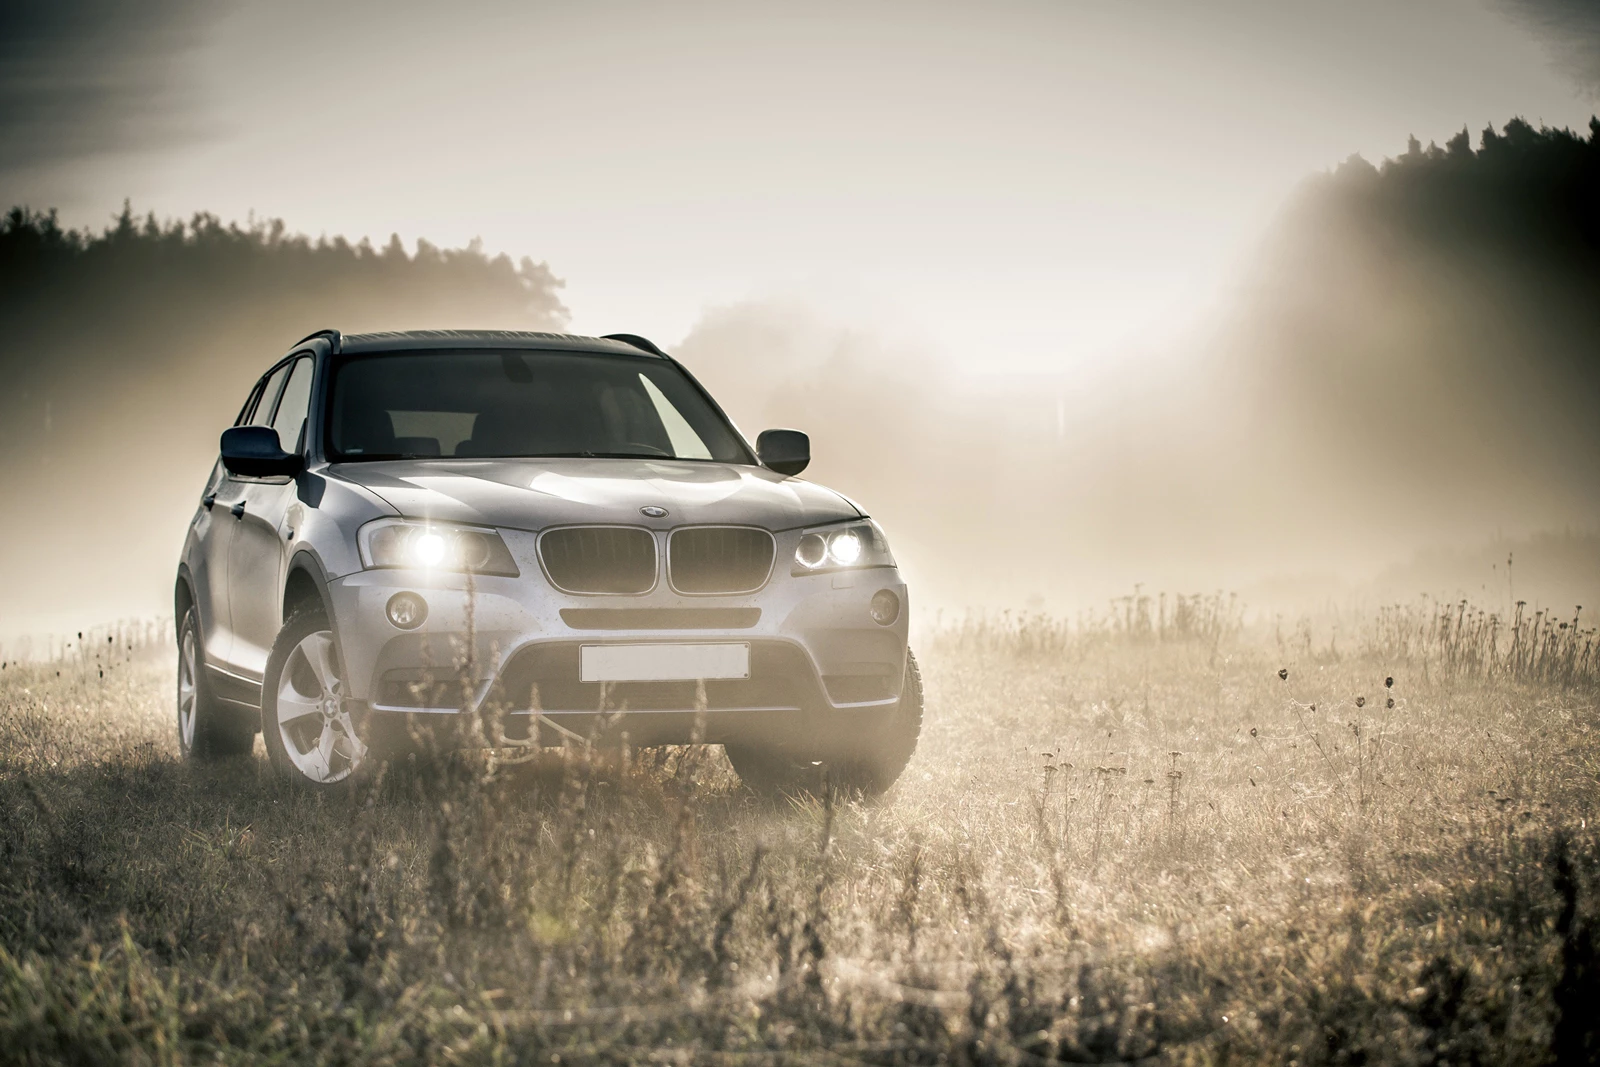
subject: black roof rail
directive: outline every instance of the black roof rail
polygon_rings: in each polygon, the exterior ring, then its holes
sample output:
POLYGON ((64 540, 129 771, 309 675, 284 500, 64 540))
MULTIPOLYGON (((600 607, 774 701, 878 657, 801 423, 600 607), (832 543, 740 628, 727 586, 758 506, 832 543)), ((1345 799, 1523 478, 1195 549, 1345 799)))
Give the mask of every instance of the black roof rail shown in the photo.
POLYGON ((328 339, 332 351, 336 352, 340 349, 342 337, 341 332, 337 329, 329 328, 316 331, 302 338, 290 347, 297 347, 319 337, 328 339))
POLYGON ((626 333, 603 334, 603 339, 615 340, 632 346, 664 358, 671 358, 653 342, 639 335, 626 333))

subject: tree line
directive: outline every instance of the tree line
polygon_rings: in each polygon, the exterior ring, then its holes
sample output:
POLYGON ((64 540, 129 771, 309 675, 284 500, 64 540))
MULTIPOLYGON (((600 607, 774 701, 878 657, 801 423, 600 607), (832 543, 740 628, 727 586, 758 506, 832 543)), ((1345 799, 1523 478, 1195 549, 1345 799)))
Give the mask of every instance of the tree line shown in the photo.
POLYGON ((560 281, 544 263, 487 254, 480 243, 444 249, 422 240, 409 250, 394 236, 382 247, 337 237, 309 238, 274 220, 227 223, 205 212, 177 222, 137 215, 127 205, 103 231, 63 228, 56 214, 15 207, 0 220, 0 444, 0 494, 31 521, 14 525, 0 580, 0 612, 34 610, 55 599, 104 604, 148 603, 159 585, 150 568, 175 558, 194 495, 216 453, 217 440, 257 376, 300 337, 324 326, 345 330, 459 327, 551 329, 566 322, 560 281))
MULTIPOLYGON (((1600 119, 1591 120, 1587 136, 1514 119, 1473 139, 1465 129, 1441 146, 1412 138, 1404 154, 1373 164, 1357 156, 1303 184, 1264 243, 1218 361, 1223 390, 1240 399, 1232 450, 1261 459, 1253 474, 1286 488, 1277 505, 1319 515, 1371 516, 1397 531, 1433 537, 1454 531, 1600 525, 1600 293, 1600 119)), ((1345 525, 1336 536, 1362 536, 1345 525)))
POLYGON ((1466 128, 1440 146, 1410 137, 1407 151, 1376 166, 1355 155, 1317 185, 1317 192, 1338 209, 1376 225, 1388 226, 1441 250, 1477 251, 1489 248, 1536 258, 1545 264, 1592 273, 1600 266, 1600 118, 1591 118, 1587 138, 1564 128, 1535 127, 1516 117, 1498 131, 1491 125, 1482 131, 1476 150, 1466 128))

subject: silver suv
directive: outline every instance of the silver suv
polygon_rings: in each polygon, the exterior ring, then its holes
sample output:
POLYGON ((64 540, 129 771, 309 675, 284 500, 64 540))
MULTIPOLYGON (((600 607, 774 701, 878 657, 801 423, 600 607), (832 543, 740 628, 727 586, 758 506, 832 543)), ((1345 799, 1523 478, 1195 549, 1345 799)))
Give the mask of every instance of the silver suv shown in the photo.
POLYGON ((342 336, 331 329, 303 339, 256 383, 222 445, 185 541, 174 590, 179 648, 177 723, 183 754, 202 758, 248 753, 259 727, 272 765, 309 788, 334 787, 424 736, 447 744, 538 745, 575 741, 653 745, 720 742, 741 778, 757 790, 788 791, 823 781, 868 794, 889 788, 914 752, 923 714, 920 677, 907 645, 907 593, 881 528, 845 496, 795 477, 809 464, 809 439, 797 430, 766 430, 753 448, 684 367, 642 337, 499 332, 415 332, 342 336))

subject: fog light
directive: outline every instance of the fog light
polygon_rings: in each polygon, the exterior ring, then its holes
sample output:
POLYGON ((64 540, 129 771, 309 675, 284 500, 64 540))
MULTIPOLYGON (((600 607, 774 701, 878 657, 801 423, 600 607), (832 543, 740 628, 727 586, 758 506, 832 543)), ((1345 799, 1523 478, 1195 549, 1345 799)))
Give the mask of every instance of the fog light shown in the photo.
POLYGON ((410 630, 419 626, 425 621, 428 611, 426 603, 419 595, 409 592, 400 592, 391 597, 386 606, 386 613, 389 620, 395 627, 404 630, 410 630))
POLYGON ((887 589, 876 592, 870 601, 870 613, 875 622, 881 625, 890 625, 896 621, 900 612, 900 598, 893 592, 887 589))

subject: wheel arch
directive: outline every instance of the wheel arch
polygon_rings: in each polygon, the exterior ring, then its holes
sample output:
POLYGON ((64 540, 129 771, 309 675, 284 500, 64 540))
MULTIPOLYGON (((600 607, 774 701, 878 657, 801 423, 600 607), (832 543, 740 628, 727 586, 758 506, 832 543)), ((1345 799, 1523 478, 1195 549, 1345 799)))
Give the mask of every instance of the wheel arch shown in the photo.
POLYGON ((301 550, 291 559, 286 576, 282 607, 282 621, 286 622, 295 611, 309 604, 319 606, 328 618, 332 619, 332 607, 328 597, 326 572, 313 553, 308 550, 301 550))
POLYGON ((180 564, 174 588, 174 634, 181 627, 184 615, 197 604, 192 577, 186 564, 180 564))

